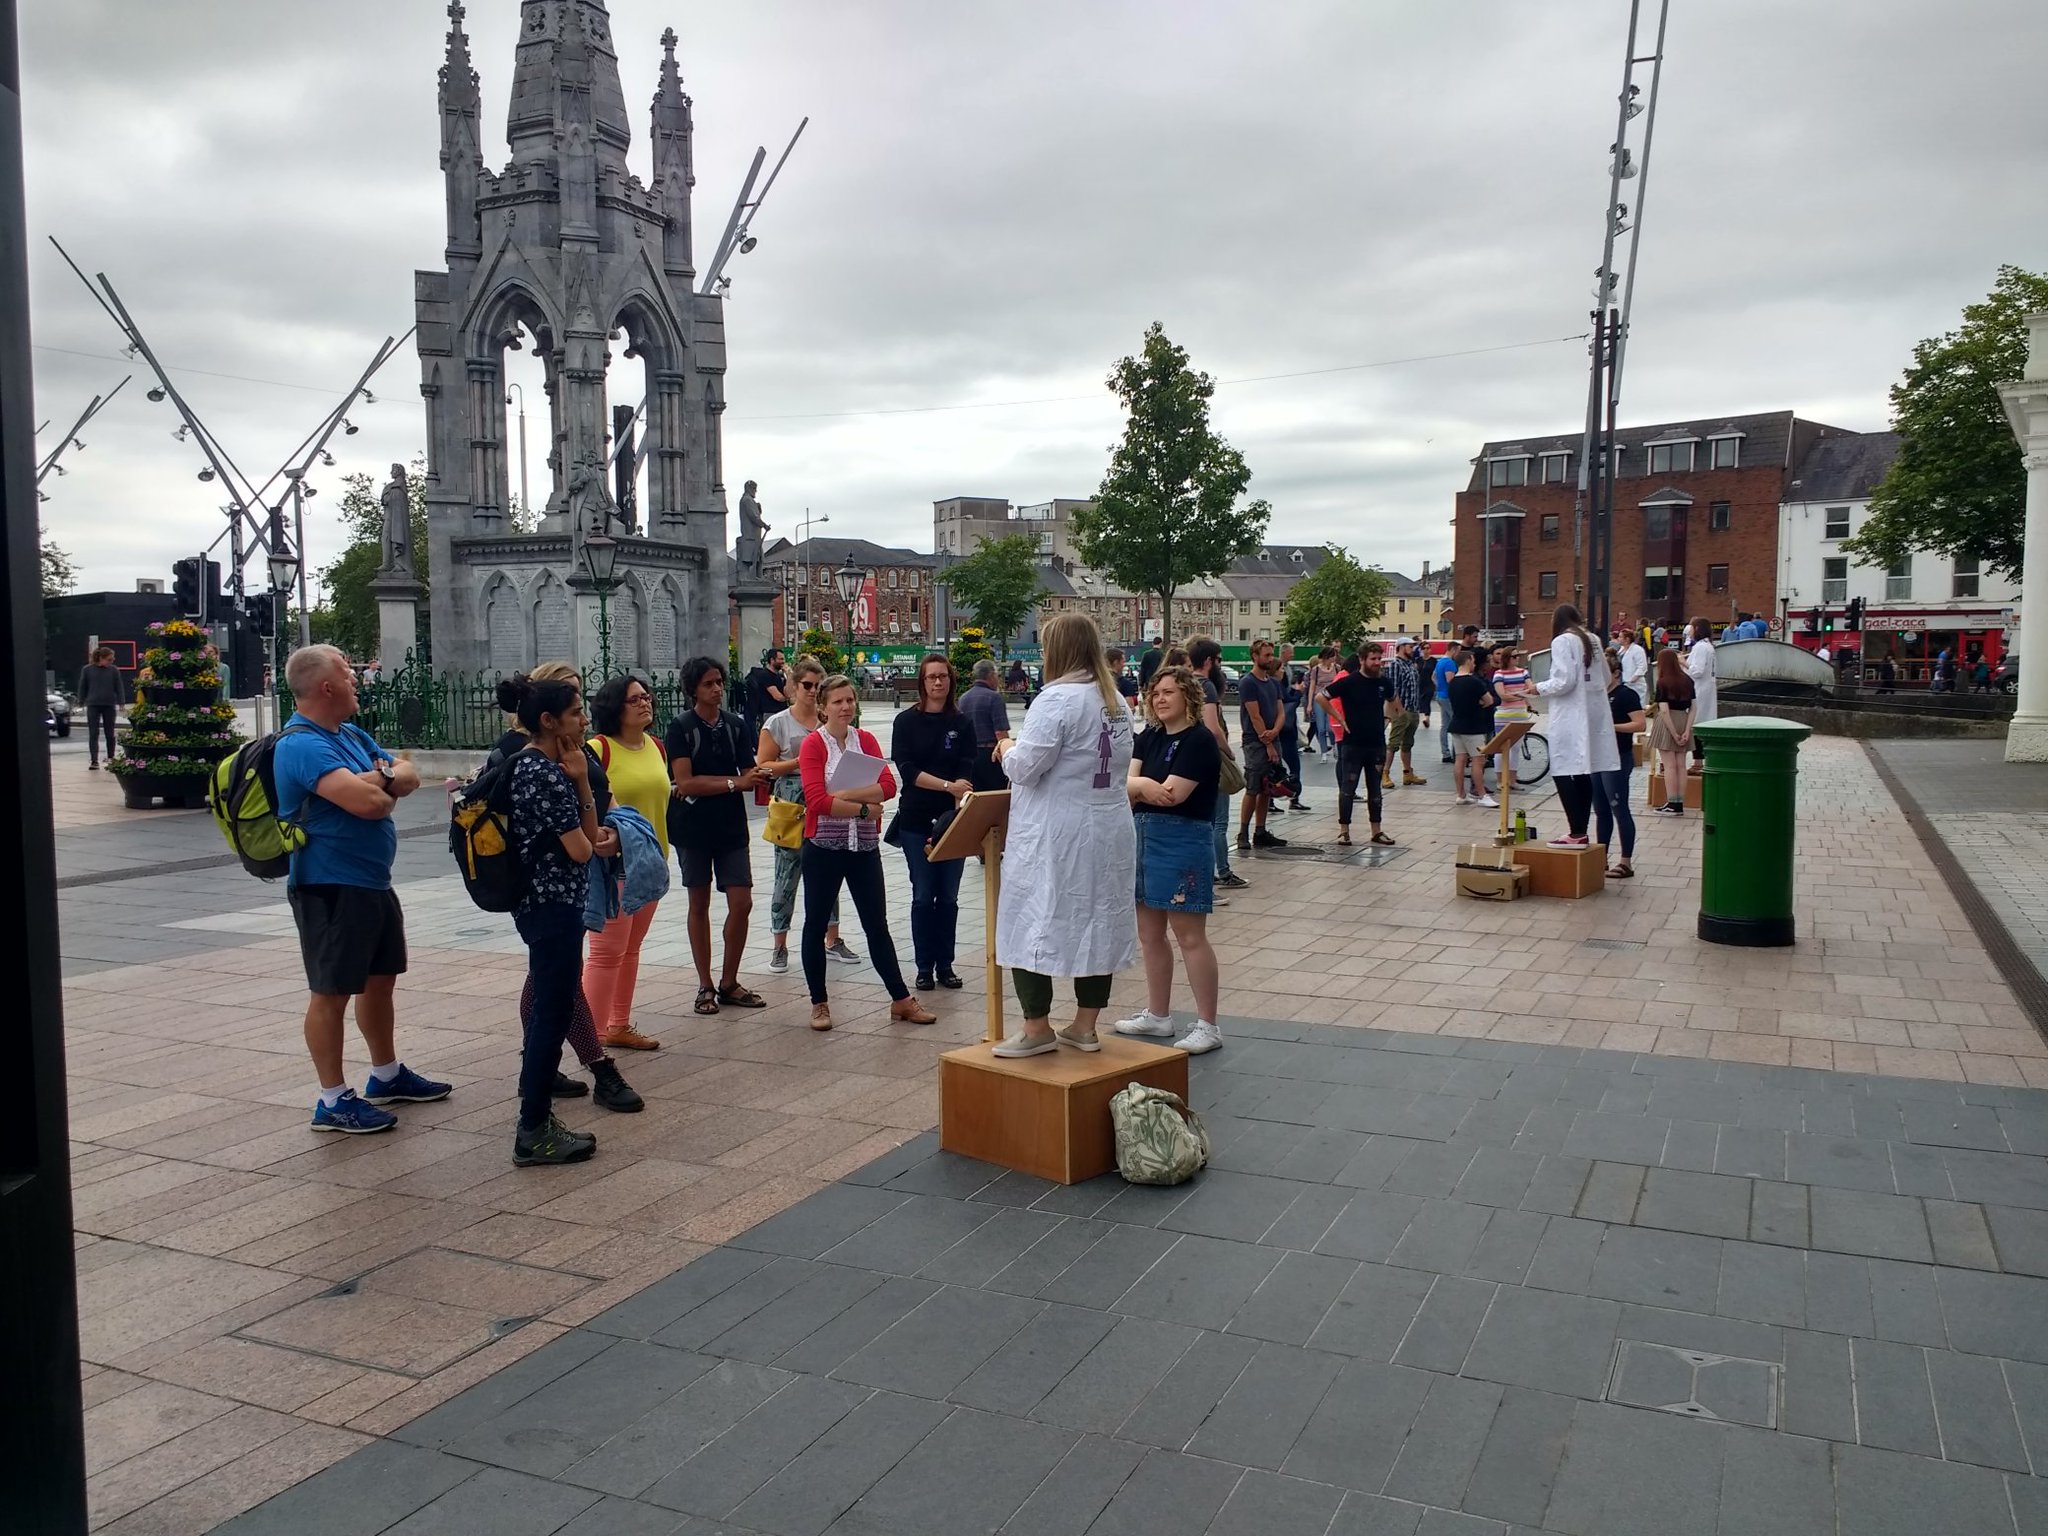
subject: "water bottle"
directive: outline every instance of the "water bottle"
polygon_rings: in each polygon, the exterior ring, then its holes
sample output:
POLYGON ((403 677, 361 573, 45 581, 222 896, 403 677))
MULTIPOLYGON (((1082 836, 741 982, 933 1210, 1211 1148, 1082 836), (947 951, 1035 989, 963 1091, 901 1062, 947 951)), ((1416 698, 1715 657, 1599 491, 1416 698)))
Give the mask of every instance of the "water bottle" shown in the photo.
POLYGON ((1514 822, 1515 840, 1518 844, 1529 840, 1530 834, 1525 811, 1516 810, 1514 822))

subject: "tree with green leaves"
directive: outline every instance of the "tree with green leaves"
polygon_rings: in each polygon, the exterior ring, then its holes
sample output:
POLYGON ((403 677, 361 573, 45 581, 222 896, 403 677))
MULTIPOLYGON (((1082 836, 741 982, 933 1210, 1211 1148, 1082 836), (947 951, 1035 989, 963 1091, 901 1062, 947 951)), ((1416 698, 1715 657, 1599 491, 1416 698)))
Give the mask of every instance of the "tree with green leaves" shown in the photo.
POLYGON ((1082 560, 1128 590, 1156 595, 1170 628, 1174 593, 1194 581, 1223 572, 1233 560, 1260 547, 1272 510, 1264 499, 1238 504, 1251 478, 1243 457, 1209 428, 1209 402, 1216 386, 1209 375, 1191 370, 1187 353, 1168 339, 1157 321, 1146 332, 1141 356, 1120 359, 1106 381, 1127 415, 1125 430, 1092 505, 1075 509, 1070 526, 1082 560))
POLYGON ((1918 549, 1981 559, 1989 568, 2020 577, 2024 536, 2025 468, 1996 387, 2022 377, 2027 349, 2024 315, 2048 308, 2048 276, 2001 266, 1995 286, 1984 302, 1965 307, 1960 329, 1918 343, 1902 380, 1891 388, 1892 422, 1901 439, 1899 455, 1873 493, 1864 526, 1843 546, 1863 564, 1892 565, 1918 549))
MULTIPOLYGON (((343 553, 319 572, 324 596, 318 608, 326 614, 329 641, 360 661, 376 658, 393 672, 405 661, 402 657, 378 657, 381 635, 377 600, 371 586, 382 563, 384 513, 375 477, 364 472, 343 476, 344 492, 336 513, 349 542, 343 553)), ((425 495, 426 472, 424 458, 415 458, 407 471, 414 570, 422 586, 428 585, 430 550, 425 495)), ((426 653, 428 637, 423 628, 421 654, 426 653)))
POLYGON ((1008 645, 1045 594, 1034 537, 1022 533, 983 542, 978 548, 942 573, 940 579, 949 587, 955 604, 973 614, 985 637, 991 637, 1006 659, 1008 645))
POLYGON ((42 596, 49 597, 67 595, 77 587, 77 576, 75 563, 69 553, 51 539, 45 531, 40 531, 40 569, 42 596))
POLYGON ((822 628, 811 626, 804 630, 797 646, 797 654, 814 656, 824 667, 828 676, 845 672, 846 659, 832 636, 822 628))
POLYGON ((1281 639, 1290 643, 1317 645, 1334 642, 1348 654, 1354 645, 1377 625, 1393 588, 1390 578, 1378 569, 1359 565, 1344 548, 1332 545, 1321 562, 1288 593, 1281 625, 1281 639))

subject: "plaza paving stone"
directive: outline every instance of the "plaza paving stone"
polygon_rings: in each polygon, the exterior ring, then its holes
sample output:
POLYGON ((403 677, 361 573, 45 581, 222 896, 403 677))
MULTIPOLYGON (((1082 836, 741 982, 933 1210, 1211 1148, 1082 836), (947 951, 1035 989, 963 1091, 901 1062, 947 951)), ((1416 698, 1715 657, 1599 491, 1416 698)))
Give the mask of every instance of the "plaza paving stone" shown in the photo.
MULTIPOLYGON (((1067 1188, 930 1154, 936 1053, 981 1034, 980 873, 962 886, 965 991, 935 996, 937 1027, 893 1026, 870 968, 832 971, 837 1031, 811 1034, 798 978, 768 974, 760 914, 743 972, 771 1009, 698 1020, 678 911, 659 919, 643 965, 639 1022, 667 1048, 622 1062, 650 1108, 634 1118, 569 1107, 603 1142, 592 1164, 535 1174, 508 1164, 521 950, 506 921, 475 912, 446 868, 431 791, 402 808, 399 871, 414 961, 400 992, 401 1054, 458 1087, 384 1138, 310 1137, 297 958, 281 894, 232 868, 202 815, 120 812, 117 785, 64 760, 58 845, 94 1526, 126 1532, 201 1532, 244 1510, 291 1530, 746 1531, 1296 1529, 1636 1529, 1637 1505, 1605 1503, 1568 1474, 1596 1437, 1646 1411, 1597 1401, 1617 1344, 1636 1340, 1785 1366, 1778 1430, 1663 1419, 1624 1444, 1711 1446, 1715 1508, 1778 1487, 1788 1510, 1849 1451, 1909 1492, 1856 1509, 1911 1510, 1923 1460, 1959 1510, 1999 1476, 2019 1529, 2047 1503, 2025 1474, 2048 1439, 2048 1353, 2037 1311, 2048 1278, 2048 1054, 1859 746, 1821 739, 1802 754, 1798 947, 1773 953, 1711 950, 1692 935, 1698 821, 1643 817, 1637 878, 1583 902, 1459 903, 1449 893, 1450 850, 1491 824, 1433 784, 1388 797, 1399 857, 1380 867, 1259 856, 1212 930, 1226 967, 1226 1051, 1195 1066, 1218 1162, 1186 1190, 1132 1192, 1113 1179, 1067 1188), (1944 1460, 1857 1439, 1863 1345, 1879 1370, 1921 1357, 1929 1407, 1887 1397, 1870 1411, 1918 1446, 1931 1415, 1944 1460), (930 1468, 1013 1446, 1018 1466, 948 1505, 925 1502, 930 1468), (582 1405, 555 1436, 546 1405, 582 1405)), ((1328 769, 1308 760, 1310 812, 1274 823, 1300 842, 1333 833, 1328 769)))

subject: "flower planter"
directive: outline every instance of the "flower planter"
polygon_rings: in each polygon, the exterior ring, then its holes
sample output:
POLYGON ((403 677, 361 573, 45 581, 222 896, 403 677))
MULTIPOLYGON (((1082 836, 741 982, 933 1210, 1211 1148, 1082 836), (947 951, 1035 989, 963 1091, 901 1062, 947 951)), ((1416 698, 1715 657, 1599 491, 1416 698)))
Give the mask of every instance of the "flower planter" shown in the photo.
POLYGON ((121 782, 126 807, 132 809, 153 809, 160 802, 166 809, 204 807, 206 800, 207 776, 199 773, 187 773, 160 775, 145 772, 121 775, 121 782))
POLYGON ((195 707, 212 706, 218 699, 219 685, 190 685, 183 687, 159 683, 148 683, 141 686, 145 702, 152 705, 179 705, 195 707))

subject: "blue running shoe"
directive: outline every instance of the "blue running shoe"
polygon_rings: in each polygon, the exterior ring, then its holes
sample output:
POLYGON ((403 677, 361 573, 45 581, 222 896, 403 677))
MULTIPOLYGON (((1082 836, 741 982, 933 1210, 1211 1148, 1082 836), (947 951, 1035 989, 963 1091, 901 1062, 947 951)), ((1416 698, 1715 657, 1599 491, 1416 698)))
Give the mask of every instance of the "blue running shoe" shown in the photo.
POLYGON ((395 1080, 386 1082, 372 1075, 367 1080, 362 1097, 374 1106, 398 1102, 420 1103, 436 1101, 449 1097, 452 1091, 451 1085, 428 1080, 401 1064, 395 1080))
POLYGON ((389 1130, 397 1124, 397 1117, 388 1111, 380 1109, 356 1095, 353 1090, 347 1090, 332 1108, 322 1102, 316 1103, 311 1130, 363 1134, 389 1130))

